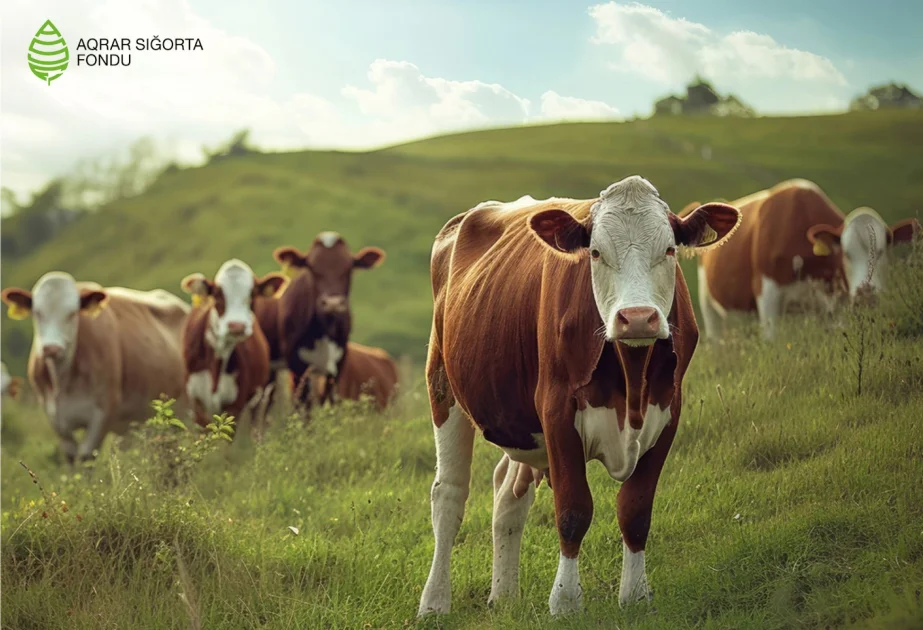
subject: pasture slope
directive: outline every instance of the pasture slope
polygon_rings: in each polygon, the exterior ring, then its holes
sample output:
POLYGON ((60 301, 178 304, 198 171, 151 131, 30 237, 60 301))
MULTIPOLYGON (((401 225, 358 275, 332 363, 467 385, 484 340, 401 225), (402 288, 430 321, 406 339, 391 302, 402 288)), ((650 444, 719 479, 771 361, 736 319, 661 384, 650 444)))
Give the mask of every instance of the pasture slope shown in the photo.
MULTIPOLYGON (((5 402, 0 447, 0 571, 2 628, 508 628, 883 628, 907 630, 923 627, 923 248, 919 243, 893 275, 892 290, 875 310, 844 314, 834 322, 798 317, 785 321, 775 343, 759 342, 749 321, 719 345, 700 345, 686 380, 682 423, 659 485, 648 549, 648 568, 656 612, 643 605, 620 610, 617 601, 622 554, 615 511, 617 486, 598 465, 589 466, 596 513, 580 557, 587 613, 558 621, 548 618, 547 601, 558 558, 551 489, 541 486, 523 536, 522 599, 489 610, 491 475, 500 451, 478 440, 471 493, 453 560, 453 614, 441 619, 414 620, 433 549, 428 497, 435 459, 424 388, 411 378, 398 405, 382 416, 356 404, 318 412, 307 428, 279 414, 261 445, 250 441, 244 426, 233 445, 209 451, 175 426, 148 427, 122 450, 109 440, 95 466, 73 471, 61 466, 47 422, 31 401, 5 402)), ((601 184, 635 172, 648 175, 675 209, 692 198, 733 197, 795 175, 817 180, 844 209, 868 202, 889 219, 909 215, 923 196, 920 164, 911 159, 923 133, 920 114, 749 121, 645 121, 620 125, 578 125, 495 131, 437 139, 369 154, 293 154, 250 157, 169 175, 143 196, 104 210, 4 273, 4 284, 29 284, 47 268, 63 268, 105 282, 164 287, 196 267, 209 272, 231 254, 249 260, 259 274, 272 268, 270 249, 302 233, 304 246, 318 229, 339 228, 353 244, 389 247, 389 261, 356 282, 360 338, 419 358, 429 327, 428 253, 432 236, 446 217, 486 197, 594 195, 601 184), (700 158, 705 143, 712 148, 712 160, 700 158)))
MULTIPOLYGON (((381 268, 355 274, 354 308, 356 340, 423 360, 432 313, 428 266, 433 237, 448 218, 486 199, 512 200, 522 195, 592 197, 611 182, 636 173, 649 178, 676 212, 693 200, 733 199, 794 176, 816 180, 845 212, 859 205, 872 205, 889 221, 923 211, 923 169, 918 152, 923 143, 923 112, 899 111, 802 118, 720 119, 655 119, 621 123, 568 124, 484 131, 436 138, 369 153, 309 152, 244 156, 165 175, 143 195, 114 204, 71 227, 23 260, 4 263, 3 284, 29 287, 47 270, 60 269, 104 285, 126 284, 138 289, 163 288, 179 294, 179 280, 197 270, 212 276, 226 259, 239 256, 259 274, 277 269, 270 252, 281 243, 307 248, 319 230, 340 230, 353 248, 375 244, 389 252, 381 268)), ((31 335, 29 322, 3 321, 3 356, 14 371, 22 373, 31 335)), ((693 273, 689 289, 697 291, 693 273)))

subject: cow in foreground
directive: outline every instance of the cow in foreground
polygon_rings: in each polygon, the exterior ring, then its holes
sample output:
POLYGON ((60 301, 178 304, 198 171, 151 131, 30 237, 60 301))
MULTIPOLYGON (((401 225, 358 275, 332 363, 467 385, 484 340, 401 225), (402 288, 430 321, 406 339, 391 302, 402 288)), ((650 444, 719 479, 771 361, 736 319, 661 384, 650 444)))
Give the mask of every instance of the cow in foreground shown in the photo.
MULTIPOLYGON (((742 213, 741 227, 727 245, 704 254, 699 261, 698 273, 700 306, 707 336, 717 339, 728 311, 757 311, 765 338, 772 338, 777 320, 786 311, 797 309, 831 313, 846 293, 855 302, 863 302, 883 288, 888 262, 888 248, 892 245, 909 241, 920 227, 915 219, 901 221, 890 227, 871 209, 859 208, 846 217, 814 182, 796 178, 732 202, 742 213)), ((695 203, 686 207, 691 210, 699 205, 695 203)))
MULTIPOLYGON (((392 357, 384 350, 380 348, 370 347, 350 341, 341 373, 337 382, 338 398, 359 401, 363 395, 371 396, 378 411, 383 411, 393 399, 398 379, 398 368, 392 357)), ((318 399, 323 400, 329 399, 326 390, 328 386, 326 375, 313 375, 313 388, 318 399)))
MULTIPOLYGON (((279 301, 279 321, 282 350, 287 366, 293 375, 305 375, 309 366, 325 375, 329 386, 325 388, 328 397, 335 396, 336 383, 346 357, 352 322, 349 298, 353 271, 357 269, 372 269, 384 262, 385 252, 375 247, 366 247, 353 255, 343 237, 335 232, 320 232, 306 254, 292 247, 280 247, 274 253, 274 257, 291 281, 279 301)), ((311 406, 310 379, 301 379, 296 388, 297 400, 306 407, 311 406)))
POLYGON ((28 366, 29 381, 53 428, 59 437, 61 447, 69 462, 91 458, 109 432, 124 433, 133 421, 141 421, 151 416, 151 401, 163 395, 183 401, 182 332, 190 307, 175 296, 163 290, 144 292, 118 287, 104 288, 95 283, 78 282, 68 273, 50 272, 41 277, 30 292, 19 288, 7 288, 2 293, 3 302, 9 306, 9 315, 16 320, 32 316, 34 335, 28 366), (87 429, 83 441, 77 446, 73 433, 80 428, 87 429))
POLYGON ((252 309, 257 297, 274 294, 284 283, 284 276, 273 274, 258 280, 249 266, 240 260, 230 259, 220 267, 213 281, 198 273, 187 276, 181 282, 181 289, 199 298, 189 317, 183 335, 183 351, 186 393, 193 405, 197 424, 205 428, 214 415, 226 413, 240 422, 242 413, 251 409, 252 427, 261 431, 265 409, 262 397, 269 381, 270 369, 269 345, 252 309))
POLYGON ((23 384, 22 379, 11 375, 5 363, 0 362, 0 394, 4 397, 8 397, 15 400, 18 396, 23 384))
POLYGON ((721 243, 738 227, 739 212, 727 205, 710 202, 681 219, 672 213, 649 181, 634 175, 609 186, 596 200, 523 198, 510 204, 487 202, 450 220, 435 239, 431 267, 435 307, 426 373, 434 423, 437 463, 431 494, 435 549, 431 569, 420 602, 419 613, 446 612, 450 609, 450 555, 468 496, 475 427, 505 452, 494 472, 493 563, 490 603, 504 596, 518 596, 519 556, 524 525, 540 478, 547 475, 553 492, 561 556, 549 599, 550 612, 560 614, 581 609, 582 595, 578 570, 578 552, 593 517, 593 502, 586 476, 586 462, 599 459, 613 478, 622 482, 618 497, 618 520, 623 540, 623 568, 618 601, 623 604, 650 598, 644 557, 656 484, 678 426, 682 397, 682 381, 697 343, 698 333, 687 287, 675 256, 678 247, 704 251, 721 243))

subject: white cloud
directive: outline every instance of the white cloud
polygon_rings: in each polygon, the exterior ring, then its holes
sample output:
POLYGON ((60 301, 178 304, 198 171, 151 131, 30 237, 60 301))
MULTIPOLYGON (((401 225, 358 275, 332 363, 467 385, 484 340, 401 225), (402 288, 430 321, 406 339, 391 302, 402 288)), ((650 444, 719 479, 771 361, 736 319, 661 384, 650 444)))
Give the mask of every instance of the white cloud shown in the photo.
POLYGON ((715 81, 730 82, 743 79, 786 79, 839 86, 846 86, 846 79, 828 58, 806 51, 784 46, 768 35, 747 31, 720 34, 704 25, 681 18, 673 18, 658 9, 637 3, 625 4, 611 2, 591 7, 590 14, 597 25, 594 43, 613 46, 619 56, 613 67, 620 70, 637 73, 657 82, 674 85, 687 81, 697 72, 715 81))
POLYGON ((610 120, 619 118, 619 110, 601 101, 562 96, 553 91, 546 91, 541 98, 541 113, 538 118, 548 120, 610 120))

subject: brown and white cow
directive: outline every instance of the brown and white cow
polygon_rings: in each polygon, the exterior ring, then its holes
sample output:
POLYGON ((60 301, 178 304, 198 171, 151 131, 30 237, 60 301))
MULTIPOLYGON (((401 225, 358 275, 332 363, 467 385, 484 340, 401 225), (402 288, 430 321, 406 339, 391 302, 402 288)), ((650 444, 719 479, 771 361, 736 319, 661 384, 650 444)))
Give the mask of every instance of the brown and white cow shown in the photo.
POLYGON ((0 394, 4 397, 8 397, 15 400, 18 396, 21 390, 23 383, 22 378, 11 375, 5 363, 0 362, 0 394))
MULTIPOLYGON (((700 307, 707 336, 717 339, 728 311, 757 311, 766 338, 772 338, 777 318, 791 308, 832 312, 838 301, 838 294, 846 292, 855 300, 882 289, 887 263, 887 246, 910 239, 919 226, 915 219, 900 222, 889 228, 872 210, 858 209, 846 217, 814 182, 794 178, 732 202, 742 213, 741 227, 727 244, 701 256, 698 270, 700 307)), ((698 204, 686 206, 690 210, 698 204)))
MULTIPOLYGON (((379 411, 384 410, 393 399, 398 379, 398 366, 388 352, 380 348, 370 347, 350 341, 341 372, 337 382, 338 398, 359 401, 363 395, 369 395, 374 399, 376 407, 379 411)), ((326 375, 312 375, 312 387, 318 400, 325 400, 329 398, 326 391, 328 385, 326 375)))
MULTIPOLYGON (((331 387, 325 388, 331 396, 336 390, 335 384, 344 362, 352 324, 349 298, 353 270, 358 269, 371 269, 381 264, 385 257, 384 251, 375 247, 365 247, 354 255, 340 234, 328 231, 318 234, 307 253, 303 254, 293 247, 281 247, 275 250, 274 257, 291 280, 280 300, 280 330, 283 353, 288 367, 293 375, 304 375, 310 366, 326 375, 331 387)), ((310 405, 310 382, 303 380, 297 387, 302 404, 310 405)))
POLYGON ((151 416, 151 401, 163 394, 183 401, 183 367, 181 345, 182 330, 190 307, 175 296, 163 290, 144 292, 117 287, 104 288, 95 283, 77 282, 66 272, 49 272, 40 278, 31 292, 18 288, 7 288, 1 294, 14 320, 32 316, 34 335, 28 368, 29 381, 60 440, 61 448, 70 462, 91 458, 108 432, 124 433, 132 421, 141 421, 151 416), (75 444, 74 433, 80 427, 87 431, 79 446, 75 444))
POLYGON ((710 203, 681 218, 674 216, 651 183, 634 175, 613 184, 592 200, 522 198, 512 203, 486 202, 450 220, 435 239, 431 268, 435 307, 426 373, 434 423, 437 463, 431 494, 435 552, 418 613, 447 612, 450 607, 450 555, 468 496, 475 426, 505 453, 494 471, 494 553, 490 600, 518 595, 519 556, 524 524, 535 493, 533 481, 548 475, 553 490, 561 556, 548 603, 553 615, 581 608, 578 553, 593 516, 593 502, 586 476, 586 462, 599 459, 613 478, 622 482, 618 497, 618 519, 623 539, 623 569, 618 601, 623 604, 650 597, 644 555, 656 485, 679 423, 683 379, 699 337, 687 287, 675 257, 676 248, 705 249, 719 244, 738 226, 739 212, 726 204, 710 203))
POLYGON ((254 428, 261 429, 263 420, 261 414, 265 407, 259 404, 269 381, 270 367, 269 345, 252 309, 256 298, 274 294, 284 283, 284 277, 275 273, 258 281, 249 265, 237 259, 231 259, 222 264, 212 282, 199 272, 188 276, 181 281, 181 289, 199 298, 189 317, 183 335, 183 351, 186 393, 194 406, 196 423, 204 428, 214 415, 226 413, 240 422, 243 411, 251 410, 254 428))

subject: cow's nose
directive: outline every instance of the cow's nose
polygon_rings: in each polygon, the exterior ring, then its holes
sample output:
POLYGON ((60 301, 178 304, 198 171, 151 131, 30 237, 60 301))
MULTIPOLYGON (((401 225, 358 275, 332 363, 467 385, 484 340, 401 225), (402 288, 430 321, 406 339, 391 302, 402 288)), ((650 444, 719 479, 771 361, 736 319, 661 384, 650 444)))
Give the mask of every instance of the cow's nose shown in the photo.
POLYGON ((319 297, 319 310, 323 313, 341 313, 346 311, 347 303, 346 296, 340 295, 327 295, 319 297))
POLYGON ((228 323, 227 327, 229 333, 235 335, 241 335, 245 333, 246 326, 244 322, 232 321, 228 323))
POLYGON ((616 317, 616 339, 649 339, 657 336, 660 326, 659 316, 655 308, 647 307, 630 307, 619 310, 616 317))
POLYGON ((43 346, 43 358, 48 359, 56 359, 60 357, 63 353, 63 349, 60 345, 54 344, 48 344, 43 346))

